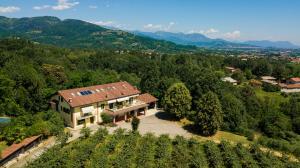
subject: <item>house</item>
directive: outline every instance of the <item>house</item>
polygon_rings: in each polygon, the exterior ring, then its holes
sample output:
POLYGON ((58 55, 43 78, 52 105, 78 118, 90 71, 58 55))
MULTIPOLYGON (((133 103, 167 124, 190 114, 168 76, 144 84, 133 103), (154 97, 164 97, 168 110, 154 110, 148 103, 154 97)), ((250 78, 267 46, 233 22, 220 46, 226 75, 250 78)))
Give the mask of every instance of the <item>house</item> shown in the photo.
POLYGON ((239 69, 232 67, 225 67, 225 70, 230 73, 233 73, 239 71, 239 69))
POLYGON ((88 125, 102 122, 101 114, 105 113, 113 117, 113 122, 121 120, 125 120, 133 115, 136 116, 141 114, 146 115, 148 109, 156 109, 156 105, 157 99, 151 95, 147 93, 143 94, 135 87, 126 82, 123 81, 114 83, 92 86, 58 91, 58 94, 52 98, 50 103, 52 108, 59 112, 64 119, 67 125, 73 128, 80 128, 84 126, 84 125, 88 125))
POLYGON ((300 84, 300 78, 299 77, 296 77, 288 79, 286 83, 289 84, 300 84))
POLYGON ((222 78, 222 81, 232 83, 230 84, 237 85, 237 80, 234 79, 230 77, 226 77, 222 78))
POLYGON ((281 92, 288 93, 295 93, 300 92, 300 84, 281 84, 283 83, 279 84, 279 85, 281 88, 281 92))
POLYGON ((293 93, 300 92, 300 78, 298 77, 293 77, 295 78, 291 78, 286 81, 286 83, 280 83, 279 85, 281 88, 281 92, 288 93, 293 93))
POLYGON ((278 85, 278 82, 276 82, 276 78, 271 76, 261 76, 261 81, 264 83, 266 83, 274 85, 278 85))

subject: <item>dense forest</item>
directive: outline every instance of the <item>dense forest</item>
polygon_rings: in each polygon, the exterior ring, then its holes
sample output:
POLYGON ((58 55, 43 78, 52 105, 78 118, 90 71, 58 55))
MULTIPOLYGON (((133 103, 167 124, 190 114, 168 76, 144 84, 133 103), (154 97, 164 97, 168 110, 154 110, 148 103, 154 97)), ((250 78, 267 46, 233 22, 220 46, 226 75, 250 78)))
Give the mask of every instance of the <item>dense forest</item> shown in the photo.
MULTIPOLYGON (((58 135, 63 129, 63 122, 57 113, 49 110, 48 101, 57 91, 63 89, 101 84, 125 80, 136 86, 143 92, 148 92, 159 98, 159 106, 165 108, 167 112, 175 114, 177 118, 186 118, 194 122, 194 126, 198 133, 205 136, 214 134, 219 129, 247 136, 249 139, 268 147, 294 154, 296 156, 300 156, 300 95, 280 95, 282 101, 277 101, 272 97, 258 95, 257 88, 249 82, 258 78, 262 75, 272 75, 280 79, 300 75, 300 66, 280 60, 269 58, 257 58, 244 61, 237 57, 228 57, 225 51, 203 50, 194 53, 184 54, 168 54, 156 53, 148 54, 143 52, 131 51, 124 53, 117 52, 113 50, 91 49, 73 49, 54 47, 20 39, 5 39, 0 41, 0 115, 13 117, 11 123, 1 125, 1 140, 10 143, 18 142, 28 136, 39 134, 47 135, 58 135), (242 82, 239 86, 234 86, 219 79, 229 74, 223 70, 225 66, 234 66, 242 70, 232 76, 242 82), (181 102, 183 106, 175 106, 173 93, 183 94, 184 98, 181 102), (180 110, 173 111, 174 107, 180 110)), ((173 146, 173 148, 185 148, 181 146, 173 146)), ((177 101, 182 96, 175 97, 177 101)), ((93 149, 96 142, 91 144, 93 149)), ((185 141, 179 143, 189 143, 185 141)), ((171 142, 175 144, 180 142, 171 142)))
POLYGON ((188 139, 178 136, 172 139, 167 135, 163 135, 156 137, 150 133, 142 136, 135 132, 126 132, 121 129, 116 130, 114 134, 109 135, 107 130, 103 129, 99 129, 94 135, 68 145, 63 148, 59 145, 49 150, 38 159, 28 165, 27 168, 38 168, 42 167, 47 168, 54 167, 61 168, 66 167, 79 168, 83 167, 92 168, 104 167, 127 168, 135 167, 160 168, 201 168, 199 167, 208 168, 236 168, 240 167, 255 168, 262 167, 267 168, 279 168, 284 167, 295 168, 300 166, 298 162, 289 162, 286 157, 280 158, 275 157, 272 153, 264 153, 255 145, 246 147, 241 144, 233 145, 223 140, 219 145, 210 141, 204 142, 200 142, 194 139, 188 139))

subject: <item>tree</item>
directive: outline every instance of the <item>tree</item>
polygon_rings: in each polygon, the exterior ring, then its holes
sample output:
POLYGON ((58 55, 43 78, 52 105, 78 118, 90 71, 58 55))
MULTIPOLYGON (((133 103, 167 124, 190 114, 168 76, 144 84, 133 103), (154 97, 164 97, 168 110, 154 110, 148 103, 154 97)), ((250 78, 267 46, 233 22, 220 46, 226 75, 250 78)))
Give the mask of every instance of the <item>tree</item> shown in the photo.
POLYGON ((216 94, 212 92, 209 92, 202 96, 203 97, 194 103, 197 105, 196 114, 194 117, 194 121, 196 125, 198 127, 201 134, 207 136, 213 135, 217 132, 219 128, 222 123, 222 112, 221 105, 218 98, 216 94))
POLYGON ((143 71, 141 77, 141 81, 140 86, 142 91, 144 92, 148 92, 154 95, 155 96, 159 96, 160 93, 158 91, 157 92, 160 81, 160 73, 159 66, 154 62, 150 61, 149 63, 143 65, 143 71))
POLYGON ((183 83, 176 83, 169 87, 164 97, 164 105, 166 112, 168 112, 174 114, 179 118, 187 117, 189 113, 189 111, 191 107, 191 102, 192 98, 189 91, 183 83))
POLYGON ((134 116, 131 123, 132 129, 132 131, 136 132, 138 130, 139 122, 140 124, 140 119, 134 116))
POLYGON ((234 131, 241 126, 241 125, 245 111, 245 108, 242 102, 233 95, 231 94, 226 94, 222 97, 221 101, 223 114, 223 121, 224 119, 223 126, 222 124, 223 129, 234 131))
POLYGON ((236 80, 240 83, 244 82, 245 81, 245 77, 243 73, 244 72, 239 71, 234 73, 233 73, 231 77, 236 80))

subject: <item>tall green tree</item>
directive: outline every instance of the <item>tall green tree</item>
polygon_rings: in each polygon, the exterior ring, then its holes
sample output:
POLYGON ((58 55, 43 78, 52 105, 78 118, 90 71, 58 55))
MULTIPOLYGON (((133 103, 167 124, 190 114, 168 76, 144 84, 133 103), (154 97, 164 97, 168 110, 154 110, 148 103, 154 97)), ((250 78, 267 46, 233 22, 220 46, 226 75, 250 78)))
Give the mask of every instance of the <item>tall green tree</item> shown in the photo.
POLYGON ((241 126, 243 119, 244 114, 245 112, 245 108, 242 102, 233 95, 231 94, 226 94, 222 97, 221 101, 223 114, 223 123, 222 125, 223 129, 234 131, 241 126))
POLYGON ((199 129, 199 130, 202 135, 208 136, 213 135, 217 132, 220 127, 222 123, 222 110, 220 102, 216 94, 210 91, 202 96, 202 98, 196 101, 195 104, 197 105, 196 114, 194 117, 194 122, 199 129))
POLYGON ((165 108, 166 112, 172 113, 176 115, 179 118, 183 118, 188 116, 191 106, 191 102, 192 98, 189 91, 183 83, 176 83, 169 87, 164 97, 164 102, 163 104, 165 108))

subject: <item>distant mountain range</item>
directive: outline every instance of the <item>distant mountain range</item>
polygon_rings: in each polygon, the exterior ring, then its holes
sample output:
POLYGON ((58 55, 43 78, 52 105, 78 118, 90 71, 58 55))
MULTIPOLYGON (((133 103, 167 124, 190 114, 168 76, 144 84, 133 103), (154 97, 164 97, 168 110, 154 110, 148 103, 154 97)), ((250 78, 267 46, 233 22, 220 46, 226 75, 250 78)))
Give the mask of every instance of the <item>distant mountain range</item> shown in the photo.
POLYGON ((281 48, 288 48, 293 49, 300 48, 300 46, 298 46, 288 41, 274 41, 263 40, 259 41, 248 41, 244 42, 244 44, 248 44, 261 47, 268 48, 266 47, 281 48))
POLYGON ((152 33, 153 32, 143 32, 137 31, 131 32, 110 28, 106 28, 84 21, 72 19, 61 20, 56 17, 47 16, 41 17, 17 18, 9 18, 0 16, 0 38, 17 37, 28 39, 36 42, 55 45, 63 47, 80 48, 94 48, 118 50, 129 50, 148 51, 171 52, 179 52, 177 51, 189 52, 197 50, 197 47, 228 48, 255 48, 259 47, 292 48, 300 48, 300 47, 288 42, 255 41, 241 42, 232 42, 221 39, 212 39, 198 33, 190 34, 165 32, 161 31, 152 33))
POLYGON ((156 39, 165 40, 184 45, 194 45, 200 47, 206 47, 227 48, 259 48, 290 48, 294 49, 295 48, 300 48, 300 47, 289 42, 285 41, 281 41, 275 42, 269 41, 263 40, 265 41, 256 41, 236 42, 232 42, 221 39, 213 39, 209 38, 204 35, 196 33, 190 34, 180 33, 162 32, 164 31, 152 32, 148 32, 134 31, 133 33, 137 35, 149 37, 156 39))
POLYGON ((36 42, 55 45, 63 47, 80 48, 94 48, 118 50, 129 49, 129 50, 148 51, 173 52, 181 51, 188 52, 197 50, 197 47, 193 46, 179 45, 169 41, 159 40, 143 36, 139 36, 122 30, 112 30, 84 21, 71 19, 61 20, 56 17, 47 16, 41 17, 19 18, 9 18, 0 16, 0 38, 4 38, 15 37, 28 39, 36 42))

